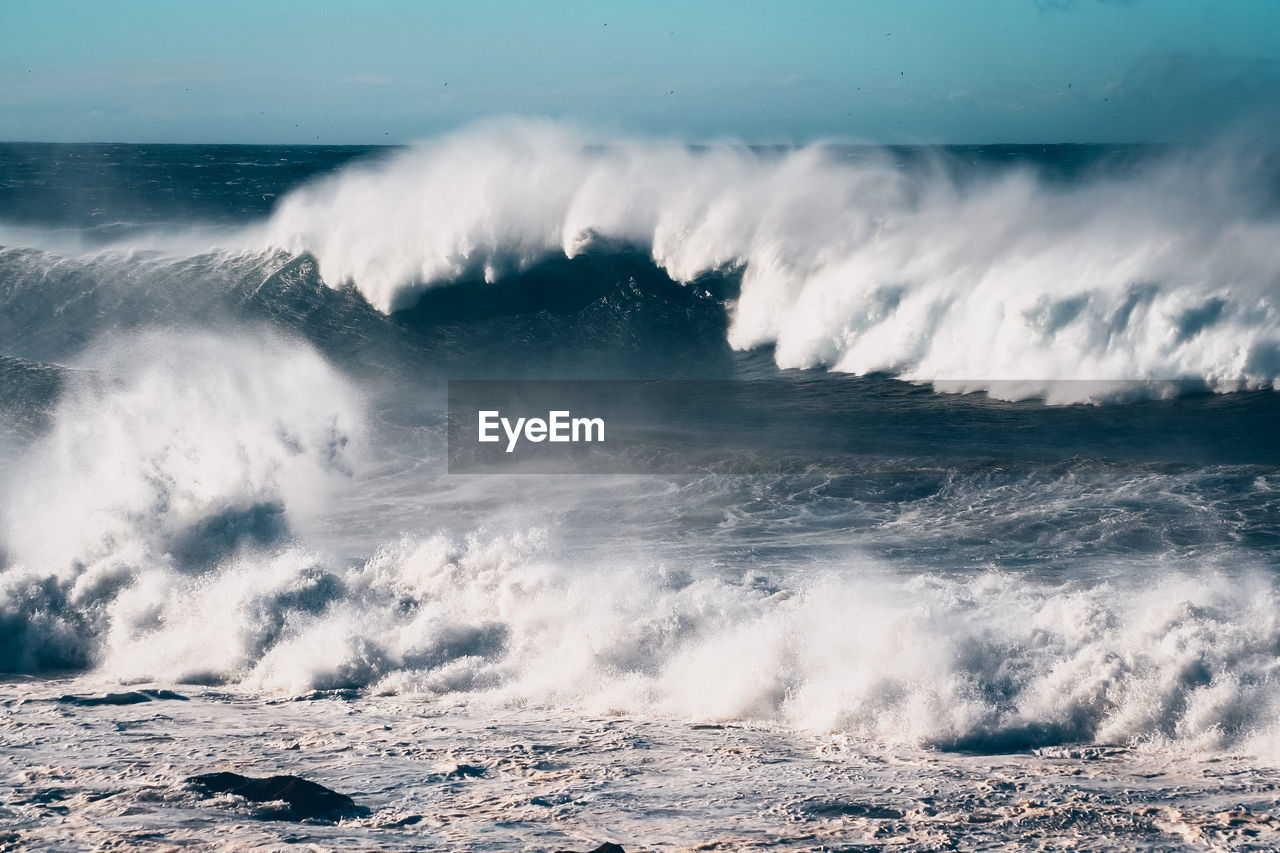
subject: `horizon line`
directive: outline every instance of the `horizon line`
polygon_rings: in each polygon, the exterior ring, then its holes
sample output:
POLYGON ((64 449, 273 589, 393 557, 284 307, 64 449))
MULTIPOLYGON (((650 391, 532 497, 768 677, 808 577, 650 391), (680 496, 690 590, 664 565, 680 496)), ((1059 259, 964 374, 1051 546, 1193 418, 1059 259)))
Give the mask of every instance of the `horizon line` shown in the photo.
MULTIPOLYGON (((734 145, 751 149, 782 148, 801 148, 813 145, 834 145, 842 147, 886 148, 971 147, 1004 146, 1027 147, 1037 146, 1076 147, 1099 146, 1130 147, 1201 147, 1207 142, 1173 141, 1013 141, 1004 140, 925 142, 882 142, 849 140, 827 137, 820 137, 802 142, 746 142, 733 139, 687 142, 688 147, 709 147, 719 145, 734 145)), ((22 139, 0 140, 0 145, 130 146, 203 147, 346 148, 406 148, 418 143, 448 135, 441 134, 437 136, 426 136, 407 142, 232 142, 218 141, 192 142, 93 140, 52 140, 22 139)))

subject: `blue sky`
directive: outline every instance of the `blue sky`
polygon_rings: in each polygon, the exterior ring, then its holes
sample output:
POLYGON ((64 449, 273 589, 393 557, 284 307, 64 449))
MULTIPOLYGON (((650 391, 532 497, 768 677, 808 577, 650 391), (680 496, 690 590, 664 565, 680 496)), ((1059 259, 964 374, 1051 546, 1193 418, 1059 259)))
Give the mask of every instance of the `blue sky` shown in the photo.
POLYGON ((174 0, 0 0, 0 140, 373 143, 411 141, 488 115, 545 115, 624 132, 767 142, 847 137, 883 142, 1183 141, 1238 125, 1276 135, 1280 111, 1280 0, 900 0, 681 2, 424 2, 420 0, 197 2, 174 0))

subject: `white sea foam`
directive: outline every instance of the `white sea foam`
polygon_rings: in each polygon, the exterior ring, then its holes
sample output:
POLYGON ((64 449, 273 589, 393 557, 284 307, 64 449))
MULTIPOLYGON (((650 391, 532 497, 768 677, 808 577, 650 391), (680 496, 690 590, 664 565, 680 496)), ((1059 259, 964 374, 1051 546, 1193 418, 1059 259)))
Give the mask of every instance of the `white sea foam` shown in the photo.
POLYGON ((93 371, 73 373, 56 409, 52 431, 29 450, 20 466, 7 477, 3 541, 9 564, 0 579, 4 617, 4 669, 80 664, 96 655, 102 610, 123 589, 148 585, 152 571, 199 575, 242 547, 265 547, 284 539, 322 500, 328 484, 348 470, 362 426, 359 395, 309 347, 246 332, 216 337, 205 333, 169 331, 119 336, 83 354, 93 371), (72 636, 65 649, 49 636, 72 636))
MULTIPOLYGON (((224 518, 226 504, 270 491, 290 514, 308 495, 283 485, 289 450, 263 467, 240 427, 240 448, 223 459, 261 472, 262 489, 243 467, 237 486, 196 494, 181 447, 147 455, 146 476, 75 495, 61 529, 16 544, 16 566, 4 574, 2 606, 6 645, 15 641, 59 665, 83 658, 117 681, 229 682, 269 694, 299 695, 316 689, 361 688, 478 706, 572 707, 600 713, 637 713, 696 720, 737 720, 851 734, 886 742, 978 749, 1006 749, 1074 742, 1171 744, 1190 749, 1270 750, 1276 739, 1280 589, 1262 573, 1180 573, 1133 566, 1126 579, 1073 585, 992 571, 968 577, 909 575, 853 553, 813 574, 734 578, 689 567, 654 568, 643 553, 585 564, 564 554, 545 530, 399 539, 358 565, 339 568, 297 543, 236 539, 195 517, 224 518), (208 562, 175 559, 170 532, 181 529, 213 540, 208 562)), ((58 495, 58 458, 91 475, 94 467, 72 449, 42 457, 44 476, 58 495)), ((133 442, 127 451, 102 454, 102 466, 136 461, 133 442)), ((86 433, 100 433, 126 406, 101 412, 86 433)))
POLYGON ((1110 573, 1116 580, 1060 583, 1026 574, 931 575, 850 553, 813 571, 779 568, 774 577, 735 577, 694 564, 656 565, 651 549, 575 552, 544 530, 402 537, 353 565, 336 564, 308 544, 308 520, 353 463, 363 420, 360 396, 312 350, 299 344, 243 333, 219 338, 156 332, 98 347, 85 356, 98 370, 73 376, 49 435, 33 447, 8 494, 7 568, 0 576, 0 645, 5 669, 34 671, 89 666, 118 681, 229 682, 269 694, 352 687, 487 706, 531 705, 715 720, 743 720, 906 743, 996 750, 1077 741, 1171 743, 1192 748, 1270 750, 1277 739, 1280 589, 1263 571, 1218 571, 1199 553, 1110 573))
POLYGON ((329 574, 301 551, 255 560, 243 557, 199 581, 172 571, 150 573, 109 601, 103 672, 119 679, 230 679, 259 690, 297 695, 316 689, 367 687, 381 693, 418 693, 468 704, 573 707, 595 712, 654 714, 682 719, 750 721, 818 731, 839 731, 887 742, 1003 750, 1072 742, 1174 744, 1191 749, 1267 749, 1277 730, 1276 644, 1280 641, 1280 590, 1260 576, 1177 576, 1139 584, 1067 588, 992 571, 970 579, 900 578, 860 560, 778 592, 719 578, 674 582, 671 574, 631 567, 569 568, 542 553, 544 534, 400 541, 347 573, 329 574))
MULTIPOLYGON (((870 150, 854 160, 820 144, 780 154, 727 145, 693 149, 679 144, 598 137, 545 121, 488 122, 420 145, 378 164, 351 168, 285 198, 268 226, 270 244, 316 255, 327 283, 354 285, 384 312, 411 304, 423 290, 478 271, 491 280, 558 252, 572 257, 598 237, 639 245, 675 279, 687 282, 710 270, 742 269, 742 295, 733 307, 729 342, 740 349, 773 344, 781 367, 826 366, 853 373, 887 371, 916 381, 946 381, 948 390, 991 389, 1012 397, 1064 392, 1043 380, 1199 380, 1220 390, 1280 383, 1280 220, 1260 202, 1256 162, 1236 149, 1169 157, 1123 176, 1095 176, 1053 186, 1024 169, 1003 169, 988 179, 958 182, 946 168, 905 169, 870 150)), ((1082 383, 1065 390, 1090 400, 1097 392, 1082 383)))

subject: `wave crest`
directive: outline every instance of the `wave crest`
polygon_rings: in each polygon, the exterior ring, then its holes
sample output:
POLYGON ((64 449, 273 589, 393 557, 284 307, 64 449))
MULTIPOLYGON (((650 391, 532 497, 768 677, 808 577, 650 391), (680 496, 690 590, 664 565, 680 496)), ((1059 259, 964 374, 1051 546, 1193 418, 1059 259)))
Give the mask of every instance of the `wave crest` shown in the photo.
POLYGON ((268 225, 270 244, 315 256, 330 285, 353 284, 383 312, 407 307, 432 286, 482 273, 490 282, 559 252, 571 258, 596 241, 642 246, 675 281, 690 282, 711 271, 741 269, 742 283, 727 337, 736 349, 772 345, 781 368, 825 366, 853 373, 887 372, 918 381, 950 381, 952 390, 986 386, 992 380, 1034 380, 1019 393, 1038 394, 1040 379, 1197 380, 1217 389, 1276 386, 1280 379, 1280 225, 1274 208, 1274 163, 1233 149, 1170 156, 1131 170, 1055 182, 1028 168, 1000 168, 976 175, 942 154, 905 166, 889 152, 818 145, 782 152, 720 144, 697 149, 673 143, 594 137, 552 122, 488 122, 415 147, 378 164, 352 168, 286 197, 268 225))

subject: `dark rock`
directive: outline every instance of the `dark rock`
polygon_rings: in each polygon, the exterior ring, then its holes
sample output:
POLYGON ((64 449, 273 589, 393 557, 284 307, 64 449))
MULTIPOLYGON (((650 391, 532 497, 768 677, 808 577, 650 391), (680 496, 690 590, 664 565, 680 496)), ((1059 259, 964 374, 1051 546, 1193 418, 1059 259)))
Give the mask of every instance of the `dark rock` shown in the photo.
POLYGON ((424 819, 422 815, 411 815, 393 823, 389 826, 398 827, 405 827, 414 825, 420 822, 424 819))
POLYGON ((288 813, 281 816, 299 819, 313 818, 329 820, 368 814, 368 809, 357 806, 349 796, 334 791, 314 782, 290 775, 255 778, 228 772, 220 772, 195 776, 186 779, 188 785, 207 795, 227 793, 242 797, 252 802, 284 802, 289 806, 288 813))
POLYGON ((897 809, 867 804, 830 801, 832 802, 814 802, 806 806, 806 812, 816 817, 857 817, 880 820, 887 819, 899 819, 904 817, 904 812, 897 809))
POLYGON ((62 703, 88 707, 97 706, 123 706, 161 700, 187 701, 187 697, 172 691, 164 690, 139 690, 122 693, 108 693, 102 696, 87 696, 65 695, 56 700, 62 703))
POLYGON ((68 799, 71 794, 70 789, 54 788, 32 790, 24 798, 21 794, 14 798, 13 803, 27 805, 44 805, 68 799))
MULTIPOLYGON (((589 853, 625 853, 624 849, 619 845, 609 842, 605 842, 589 853)), ((575 853, 575 851, 556 851, 556 853, 575 853)))

